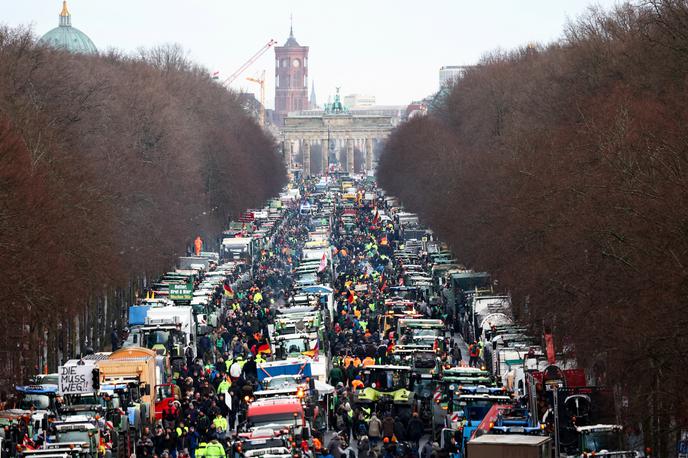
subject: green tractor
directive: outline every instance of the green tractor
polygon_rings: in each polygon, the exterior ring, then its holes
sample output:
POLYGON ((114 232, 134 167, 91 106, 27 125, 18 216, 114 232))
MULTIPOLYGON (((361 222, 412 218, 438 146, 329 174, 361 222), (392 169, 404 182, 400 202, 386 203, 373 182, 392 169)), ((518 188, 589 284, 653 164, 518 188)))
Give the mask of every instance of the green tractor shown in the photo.
POLYGON ((411 366, 384 365, 372 365, 362 369, 361 376, 364 386, 355 392, 354 397, 355 402, 359 405, 366 404, 389 404, 395 412, 412 409, 414 399, 412 370, 411 366))

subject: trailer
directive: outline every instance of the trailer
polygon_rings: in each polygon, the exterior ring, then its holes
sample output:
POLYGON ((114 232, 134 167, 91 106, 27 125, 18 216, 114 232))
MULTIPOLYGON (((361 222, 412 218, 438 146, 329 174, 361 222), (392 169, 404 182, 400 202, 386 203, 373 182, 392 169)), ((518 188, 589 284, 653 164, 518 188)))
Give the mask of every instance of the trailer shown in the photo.
POLYGON ((544 436, 537 436, 514 434, 501 435, 485 434, 468 442, 467 455, 471 458, 551 458, 553 445, 551 438, 544 436))

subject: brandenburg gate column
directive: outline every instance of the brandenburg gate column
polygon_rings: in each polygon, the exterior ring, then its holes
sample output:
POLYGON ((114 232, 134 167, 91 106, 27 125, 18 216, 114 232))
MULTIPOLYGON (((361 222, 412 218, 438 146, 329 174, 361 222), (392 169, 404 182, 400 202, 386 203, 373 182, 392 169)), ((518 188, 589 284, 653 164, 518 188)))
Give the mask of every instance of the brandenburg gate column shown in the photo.
POLYGON ((370 136, 365 139, 365 171, 367 172, 372 170, 373 154, 373 140, 370 136))
POLYGON ((349 174, 354 174, 354 140, 350 138, 347 140, 346 151, 346 169, 349 174))
POLYGON ((311 145, 310 140, 304 138, 303 143, 303 177, 309 177, 311 173, 310 166, 311 160, 310 162, 311 156, 311 145))
POLYGON ((327 174, 329 166, 329 143, 327 137, 320 140, 321 146, 321 163, 323 177, 327 174))
POLYGON ((293 144, 291 139, 289 139, 284 141, 283 145, 284 157, 285 164, 288 171, 291 167, 291 164, 293 152, 293 144))

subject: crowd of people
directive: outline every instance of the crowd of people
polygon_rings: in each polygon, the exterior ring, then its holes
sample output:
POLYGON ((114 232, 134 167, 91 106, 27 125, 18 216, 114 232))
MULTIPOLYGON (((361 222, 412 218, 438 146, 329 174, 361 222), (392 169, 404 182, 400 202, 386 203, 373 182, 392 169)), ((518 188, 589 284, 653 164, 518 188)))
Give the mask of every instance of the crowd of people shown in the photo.
POLYGON ((257 388, 257 365, 268 357, 269 351, 267 326, 274 321, 275 310, 291 295, 292 283, 290 273, 299 258, 299 250, 307 232, 306 217, 300 215, 298 210, 290 209, 285 212, 284 220, 273 235, 273 249, 261 251, 249 266, 252 276, 240 271, 227 280, 222 299, 217 303, 220 310, 218 325, 214 331, 199 338, 196 358, 189 352, 184 365, 176 370, 175 384, 179 389, 177 402, 164 412, 163 419, 153 429, 147 428, 136 443, 136 456, 179 457, 223 457, 230 453, 235 458, 241 455, 231 438, 242 419, 246 401, 257 388))
MULTIPOLYGON (((359 457, 380 458, 419 456, 426 458, 443 454, 436 442, 429 441, 419 450, 420 439, 425 434, 425 426, 416 412, 409 410, 393 412, 389 404, 356 405, 354 394, 363 387, 362 371, 366 366, 389 363, 395 345, 405 343, 406 335, 397 336, 393 327, 386 328, 382 319, 387 310, 385 299, 390 296, 393 288, 404 285, 403 264, 394 257, 393 243, 400 240, 398 224, 391 220, 380 221, 379 213, 383 203, 358 201, 355 206, 355 215, 345 219, 342 206, 338 208, 332 230, 332 243, 337 275, 334 281, 334 288, 337 293, 336 315, 329 333, 332 362, 328 380, 337 389, 329 412, 331 424, 339 433, 332 438, 327 451, 335 458, 341 457, 343 444, 356 442, 359 457)), ((442 302, 431 305, 421 296, 417 300, 417 311, 425 318, 439 318, 451 321, 442 302)), ((438 356, 444 362, 458 363, 463 355, 456 343, 438 356)), ((430 259, 421 255, 420 261, 425 268, 430 259)))
MULTIPOLYGON (((311 454, 316 457, 339 458, 352 453, 364 458, 420 457, 427 458, 441 456, 444 452, 432 440, 419 448, 426 427, 415 412, 394 412, 386 405, 357 405, 354 398, 355 391, 363 388, 361 371, 367 366, 387 363, 395 345, 404 342, 405 336, 396 336, 394 328, 386 328, 381 317, 385 310, 385 300, 392 288, 403 285, 403 265, 394 258, 393 242, 399 238, 398 226, 392 221, 380 222, 376 202, 363 202, 359 199, 346 215, 344 206, 336 205, 332 216, 331 239, 335 277, 329 269, 320 274, 324 283, 331 281, 336 295, 335 313, 324 344, 332 363, 328 381, 335 389, 327 408, 329 427, 335 434, 314 430, 311 454)), ((177 369, 175 383, 179 388, 178 399, 153 429, 146 429, 136 444, 136 456, 179 457, 243 457, 240 446, 231 439, 244 418, 247 400, 258 387, 257 365, 269 358, 268 325, 274 323, 275 311, 293 295, 292 270, 296 267, 309 230, 310 216, 293 207, 285 211, 283 221, 273 235, 272 249, 262 251, 252 260, 250 277, 239 272, 227 281, 223 298, 218 303, 220 317, 217 329, 199 339, 196 359, 190 353, 184 366, 177 369)), ((417 309, 424 317, 448 319, 442 303, 430 305, 420 296, 417 309)), ((444 361, 456 362, 461 360, 461 352, 455 344, 439 356, 444 361)), ((428 263, 428 259, 421 257, 421 263, 428 263)))

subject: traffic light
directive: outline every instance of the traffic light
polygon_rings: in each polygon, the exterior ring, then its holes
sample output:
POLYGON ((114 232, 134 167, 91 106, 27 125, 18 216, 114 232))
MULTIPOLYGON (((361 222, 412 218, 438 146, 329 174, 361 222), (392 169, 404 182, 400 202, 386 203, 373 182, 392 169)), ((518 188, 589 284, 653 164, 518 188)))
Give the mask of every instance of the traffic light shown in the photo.
POLYGON ((100 387, 100 373, 98 368, 94 368, 92 371, 92 384, 94 391, 97 391, 100 387))

